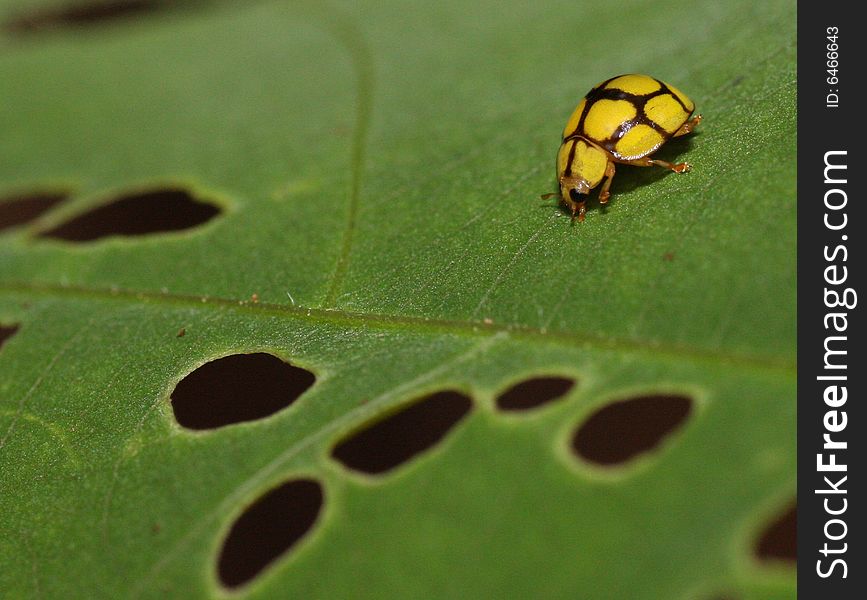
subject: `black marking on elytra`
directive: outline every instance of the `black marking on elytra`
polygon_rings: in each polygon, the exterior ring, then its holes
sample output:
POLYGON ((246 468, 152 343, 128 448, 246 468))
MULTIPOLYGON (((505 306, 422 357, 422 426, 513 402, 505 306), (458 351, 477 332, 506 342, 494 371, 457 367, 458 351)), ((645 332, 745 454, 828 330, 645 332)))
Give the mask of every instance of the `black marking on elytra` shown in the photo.
POLYGON ((663 82, 657 79, 653 79, 661 85, 661 89, 665 92, 671 95, 680 105, 687 114, 688 112, 688 116, 692 114, 693 110, 688 109, 681 99, 663 82))
POLYGON ((619 157, 620 156, 616 149, 617 142, 630 130, 637 125, 642 124, 647 125, 659 133, 662 137, 662 144, 673 135, 669 133, 655 122, 645 116, 642 108, 639 116, 633 119, 624 122, 618 128, 610 137, 597 143, 609 152, 619 157))
POLYGON ((583 130, 584 122, 588 111, 592 102, 586 101, 578 122, 575 128, 572 133, 565 137, 564 136, 564 140, 575 135, 580 131, 583 130))
POLYGON ((564 176, 571 177, 573 176, 572 171, 572 167, 576 151, 578 141, 577 139, 572 141, 572 145, 570 149, 563 173, 564 176))
POLYGON ((587 114, 593 102, 593 94, 605 86, 611 81, 621 76, 619 75, 604 81, 590 90, 585 96, 584 99, 586 100, 584 108, 574 131, 567 136, 564 137, 564 140, 578 134, 578 132, 583 131, 584 122, 587 114))
POLYGON ((682 108, 687 114, 686 122, 692 113, 681 100, 663 81, 653 78, 660 85, 659 89, 644 95, 638 95, 630 93, 618 88, 605 88, 607 84, 624 75, 618 75, 603 82, 589 91, 585 97, 586 102, 578 123, 574 131, 564 138, 564 142, 568 139, 575 137, 583 138, 599 146, 616 157, 620 157, 615 148, 618 141, 630 130, 636 125, 641 124, 647 125, 659 133, 662 137, 662 144, 673 136, 652 119, 648 118, 644 110, 647 102, 651 99, 663 95, 670 95, 682 108), (636 110, 636 117, 626 121, 619 126, 611 136, 604 140, 593 139, 583 133, 586 117, 594 103, 601 99, 614 100, 625 100, 631 103, 636 110))
POLYGON ((606 80, 591 89, 584 97, 589 100, 592 94, 598 90, 605 88, 606 85, 615 79, 616 79, 625 75, 617 75, 606 80))

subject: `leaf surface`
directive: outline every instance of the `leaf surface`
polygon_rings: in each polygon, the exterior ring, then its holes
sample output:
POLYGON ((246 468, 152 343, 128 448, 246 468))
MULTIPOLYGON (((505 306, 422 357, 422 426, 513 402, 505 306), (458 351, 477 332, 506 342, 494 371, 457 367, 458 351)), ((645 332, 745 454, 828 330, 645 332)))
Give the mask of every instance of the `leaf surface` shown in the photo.
MULTIPOLYGON (((0 199, 38 192, 64 192, 69 197, 31 222, 0 233, 0 325, 19 327, 0 347, 0 588, 14 596, 221 596, 215 559, 227 530, 247 505, 284 480, 311 477, 324 485, 324 508, 309 535, 241 591, 246 597, 381 597, 786 598, 795 592, 794 570, 753 559, 756 537, 795 494, 795 6, 789 2, 634 2, 621 2, 207 3, 155 9, 134 17, 0 35, 0 199), (553 165, 562 126, 579 99, 597 82, 627 71, 648 73, 676 85, 693 99, 705 119, 694 135, 668 143, 657 156, 690 161, 694 170, 684 177, 651 169, 619 167, 607 208, 594 204, 579 225, 538 194, 555 190, 553 165), (262 420, 196 433, 176 425, 169 400, 174 384, 203 363, 231 353, 269 352, 314 372, 318 381, 294 405, 262 420), (343 437, 428 392, 457 389, 473 398, 475 408, 437 446, 392 472, 375 478, 348 471, 329 454, 343 437), (569 446, 575 429, 605 403, 651 393, 687 394, 695 407, 686 424, 651 452, 617 470, 583 464, 569 446), (116 198, 156 189, 179 189, 222 208, 218 218, 185 231, 73 243, 37 235, 116 198), (495 396, 526 377, 571 376, 577 383, 563 400, 525 414, 496 410, 495 396)), ((2 1, 2 23, 58 3, 2 1)))

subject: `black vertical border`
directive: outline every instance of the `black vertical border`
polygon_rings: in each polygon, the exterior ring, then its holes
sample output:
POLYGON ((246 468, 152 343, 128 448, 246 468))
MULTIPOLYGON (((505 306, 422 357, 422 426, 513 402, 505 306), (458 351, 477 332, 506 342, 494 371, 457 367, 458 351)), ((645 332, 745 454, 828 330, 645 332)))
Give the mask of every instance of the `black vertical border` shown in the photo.
MULTIPOLYGON (((825 300, 826 290, 867 292, 863 285, 865 266, 863 246, 867 240, 864 216, 863 180, 867 166, 863 164, 865 106, 861 90, 867 56, 863 23, 855 13, 859 3, 800 1, 798 5, 798 331, 798 598, 834 599, 867 598, 867 538, 863 526, 866 436, 863 380, 867 375, 863 349, 866 333, 860 307, 828 307, 825 300), (838 27, 838 83, 829 82, 828 27, 838 27), (824 391, 832 383, 847 387, 847 403, 833 408, 825 403, 824 391), (847 465, 846 472, 819 472, 816 455, 823 453, 827 464, 830 452, 836 455, 836 463, 847 465), (832 340, 829 346, 847 353, 833 356, 833 362, 846 365, 846 369, 825 369, 827 336, 845 336, 845 340, 832 340), (836 210, 827 209, 824 195, 835 188, 846 193, 846 207, 836 210), (828 313, 846 313, 846 332, 825 328, 828 313), (845 183, 825 183, 826 152, 845 151, 828 157, 834 164, 846 164, 848 168, 829 171, 829 179, 846 179, 845 183), (848 445, 844 450, 823 449, 825 433, 848 445), (832 427, 839 424, 846 412, 846 428, 829 434, 824 421, 829 411, 839 411, 829 418, 832 427), (846 562, 846 578, 839 562, 824 579, 818 571, 828 572, 837 557, 846 562), (847 227, 836 232, 825 225, 826 217, 833 226, 841 223, 845 212, 847 227), (847 493, 816 493, 831 488, 824 476, 847 493), (844 521, 846 536, 838 540, 826 538, 825 527, 835 538, 845 530, 834 518, 844 521), (846 282, 830 285, 825 276, 841 278, 845 266, 846 282), (829 92, 840 96, 837 107, 827 107, 829 92), (819 380, 822 375, 846 375, 846 381, 819 380), (826 542, 831 550, 845 548, 846 552, 822 554, 826 542), (836 516, 827 513, 825 505, 838 512, 845 504, 847 510, 836 516)), ((843 194, 830 192, 830 204, 842 204, 843 194)))

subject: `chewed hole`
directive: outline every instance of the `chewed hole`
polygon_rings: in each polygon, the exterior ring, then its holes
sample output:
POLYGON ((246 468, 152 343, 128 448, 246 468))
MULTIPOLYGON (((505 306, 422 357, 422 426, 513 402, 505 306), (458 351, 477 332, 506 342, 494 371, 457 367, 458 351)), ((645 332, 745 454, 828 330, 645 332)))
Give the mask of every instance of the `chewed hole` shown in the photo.
POLYGON ((14 335, 18 330, 18 325, 4 325, 0 324, 0 348, 1 350, 6 341, 14 335))
POLYGON ((759 537, 755 551, 758 558, 763 561, 777 561, 796 562, 797 556, 797 505, 793 503, 789 506, 769 524, 759 537))
POLYGON ((572 378, 551 376, 532 378, 522 381, 511 387, 496 398, 496 404, 499 409, 506 411, 521 411, 533 409, 564 397, 573 387, 576 382, 572 378))
POLYGON ((299 479, 287 482, 265 493, 243 512, 233 524, 222 546, 217 563, 218 578, 225 587, 234 588, 249 582, 275 560, 284 556, 315 524, 323 503, 323 487, 315 480, 299 479))
POLYGON ((465 395, 455 391, 442 391, 426 397, 352 434, 333 449, 332 456, 350 469, 370 474, 381 474, 397 467, 439 442, 472 409, 472 400, 465 395))
POLYGON ((36 219, 41 215, 65 199, 67 195, 56 193, 31 193, 33 194, 22 195, 0 199, 0 231, 28 223, 36 219))
POLYGON ((203 224, 216 216, 221 211, 216 206, 193 198, 185 191, 178 189, 161 189, 152 191, 124 196, 76 217, 50 230, 40 233, 41 237, 53 238, 75 242, 85 242, 116 235, 125 236, 136 236, 164 232, 184 230, 203 224))
POLYGON ((587 461, 607 466, 621 464, 642 453, 652 450, 684 423, 692 408, 692 401, 689 397, 674 395, 648 395, 611 403, 591 415, 575 433, 572 442, 574 451, 587 461))
POLYGON ((264 353, 231 355, 209 362, 192 372, 178 383, 171 395, 171 402, 176 419, 181 426, 197 430, 212 429, 236 423, 264 418, 290 405, 315 382, 315 376, 307 370, 291 365, 272 355, 264 353))
POLYGON ((109 21, 132 18, 161 8, 166 5, 166 0, 92 0, 88 2, 77 0, 64 7, 44 9, 20 15, 4 23, 4 29, 15 34, 32 33, 53 28, 74 27, 85 27, 109 21))

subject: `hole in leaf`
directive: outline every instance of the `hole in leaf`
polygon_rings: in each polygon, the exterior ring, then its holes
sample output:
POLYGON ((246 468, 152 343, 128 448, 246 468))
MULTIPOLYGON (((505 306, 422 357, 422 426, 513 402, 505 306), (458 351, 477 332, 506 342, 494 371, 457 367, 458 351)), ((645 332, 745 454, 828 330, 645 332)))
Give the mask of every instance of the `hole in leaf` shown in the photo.
POLYGON ((223 544, 217 563, 218 577, 224 586, 234 588, 249 582, 270 564, 290 550, 315 524, 323 503, 323 491, 321 485, 314 480, 300 479, 287 482, 267 492, 244 511, 232 526, 223 544))
POLYGON ((77 0, 67 6, 56 8, 52 7, 18 16, 5 23, 4 29, 11 33, 21 34, 34 33, 53 28, 76 27, 85 27, 109 21, 132 18, 158 9, 166 5, 166 0, 92 0, 88 2, 77 0))
POLYGON ((195 199, 186 192, 178 189, 162 189, 124 196, 76 217, 48 231, 42 232, 40 236, 76 242, 90 241, 113 235, 135 236, 155 233, 188 229, 207 222, 221 212, 216 206, 195 199))
POLYGON ((682 425, 692 409, 692 401, 689 397, 674 395, 647 395, 608 404, 589 417, 576 432, 572 442, 574 451, 587 461, 608 466, 623 463, 658 446, 665 438, 682 425))
POLYGON ((521 411, 535 408, 561 398, 571 390, 575 383, 573 379, 564 377, 553 377, 543 377, 531 378, 518 383, 507 390, 496 398, 497 407, 502 410, 509 411, 521 411))
POLYGON ((796 562, 797 556, 797 505, 793 503, 782 514, 777 516, 771 524, 762 532, 756 547, 756 554, 759 559, 765 561, 779 561, 796 562))
POLYGON ((439 442, 472 408, 472 402, 470 398, 456 391, 441 391, 414 402, 394 413, 352 434, 333 449, 332 456, 349 468, 369 474, 380 474, 393 469, 439 442))
POLYGON ((236 423, 264 418, 290 405, 315 382, 315 377, 311 372, 291 365, 270 354, 255 353, 231 355, 209 362, 192 372, 178 383, 171 395, 171 402, 175 416, 179 424, 187 428, 199 430, 216 428, 236 423))
POLYGON ((31 222, 67 197, 63 194, 51 193, 34 193, 0 200, 0 231, 31 222))
POLYGON ((18 325, 4 325, 0 324, 0 348, 2 348, 6 341, 14 335, 18 330, 18 325))

